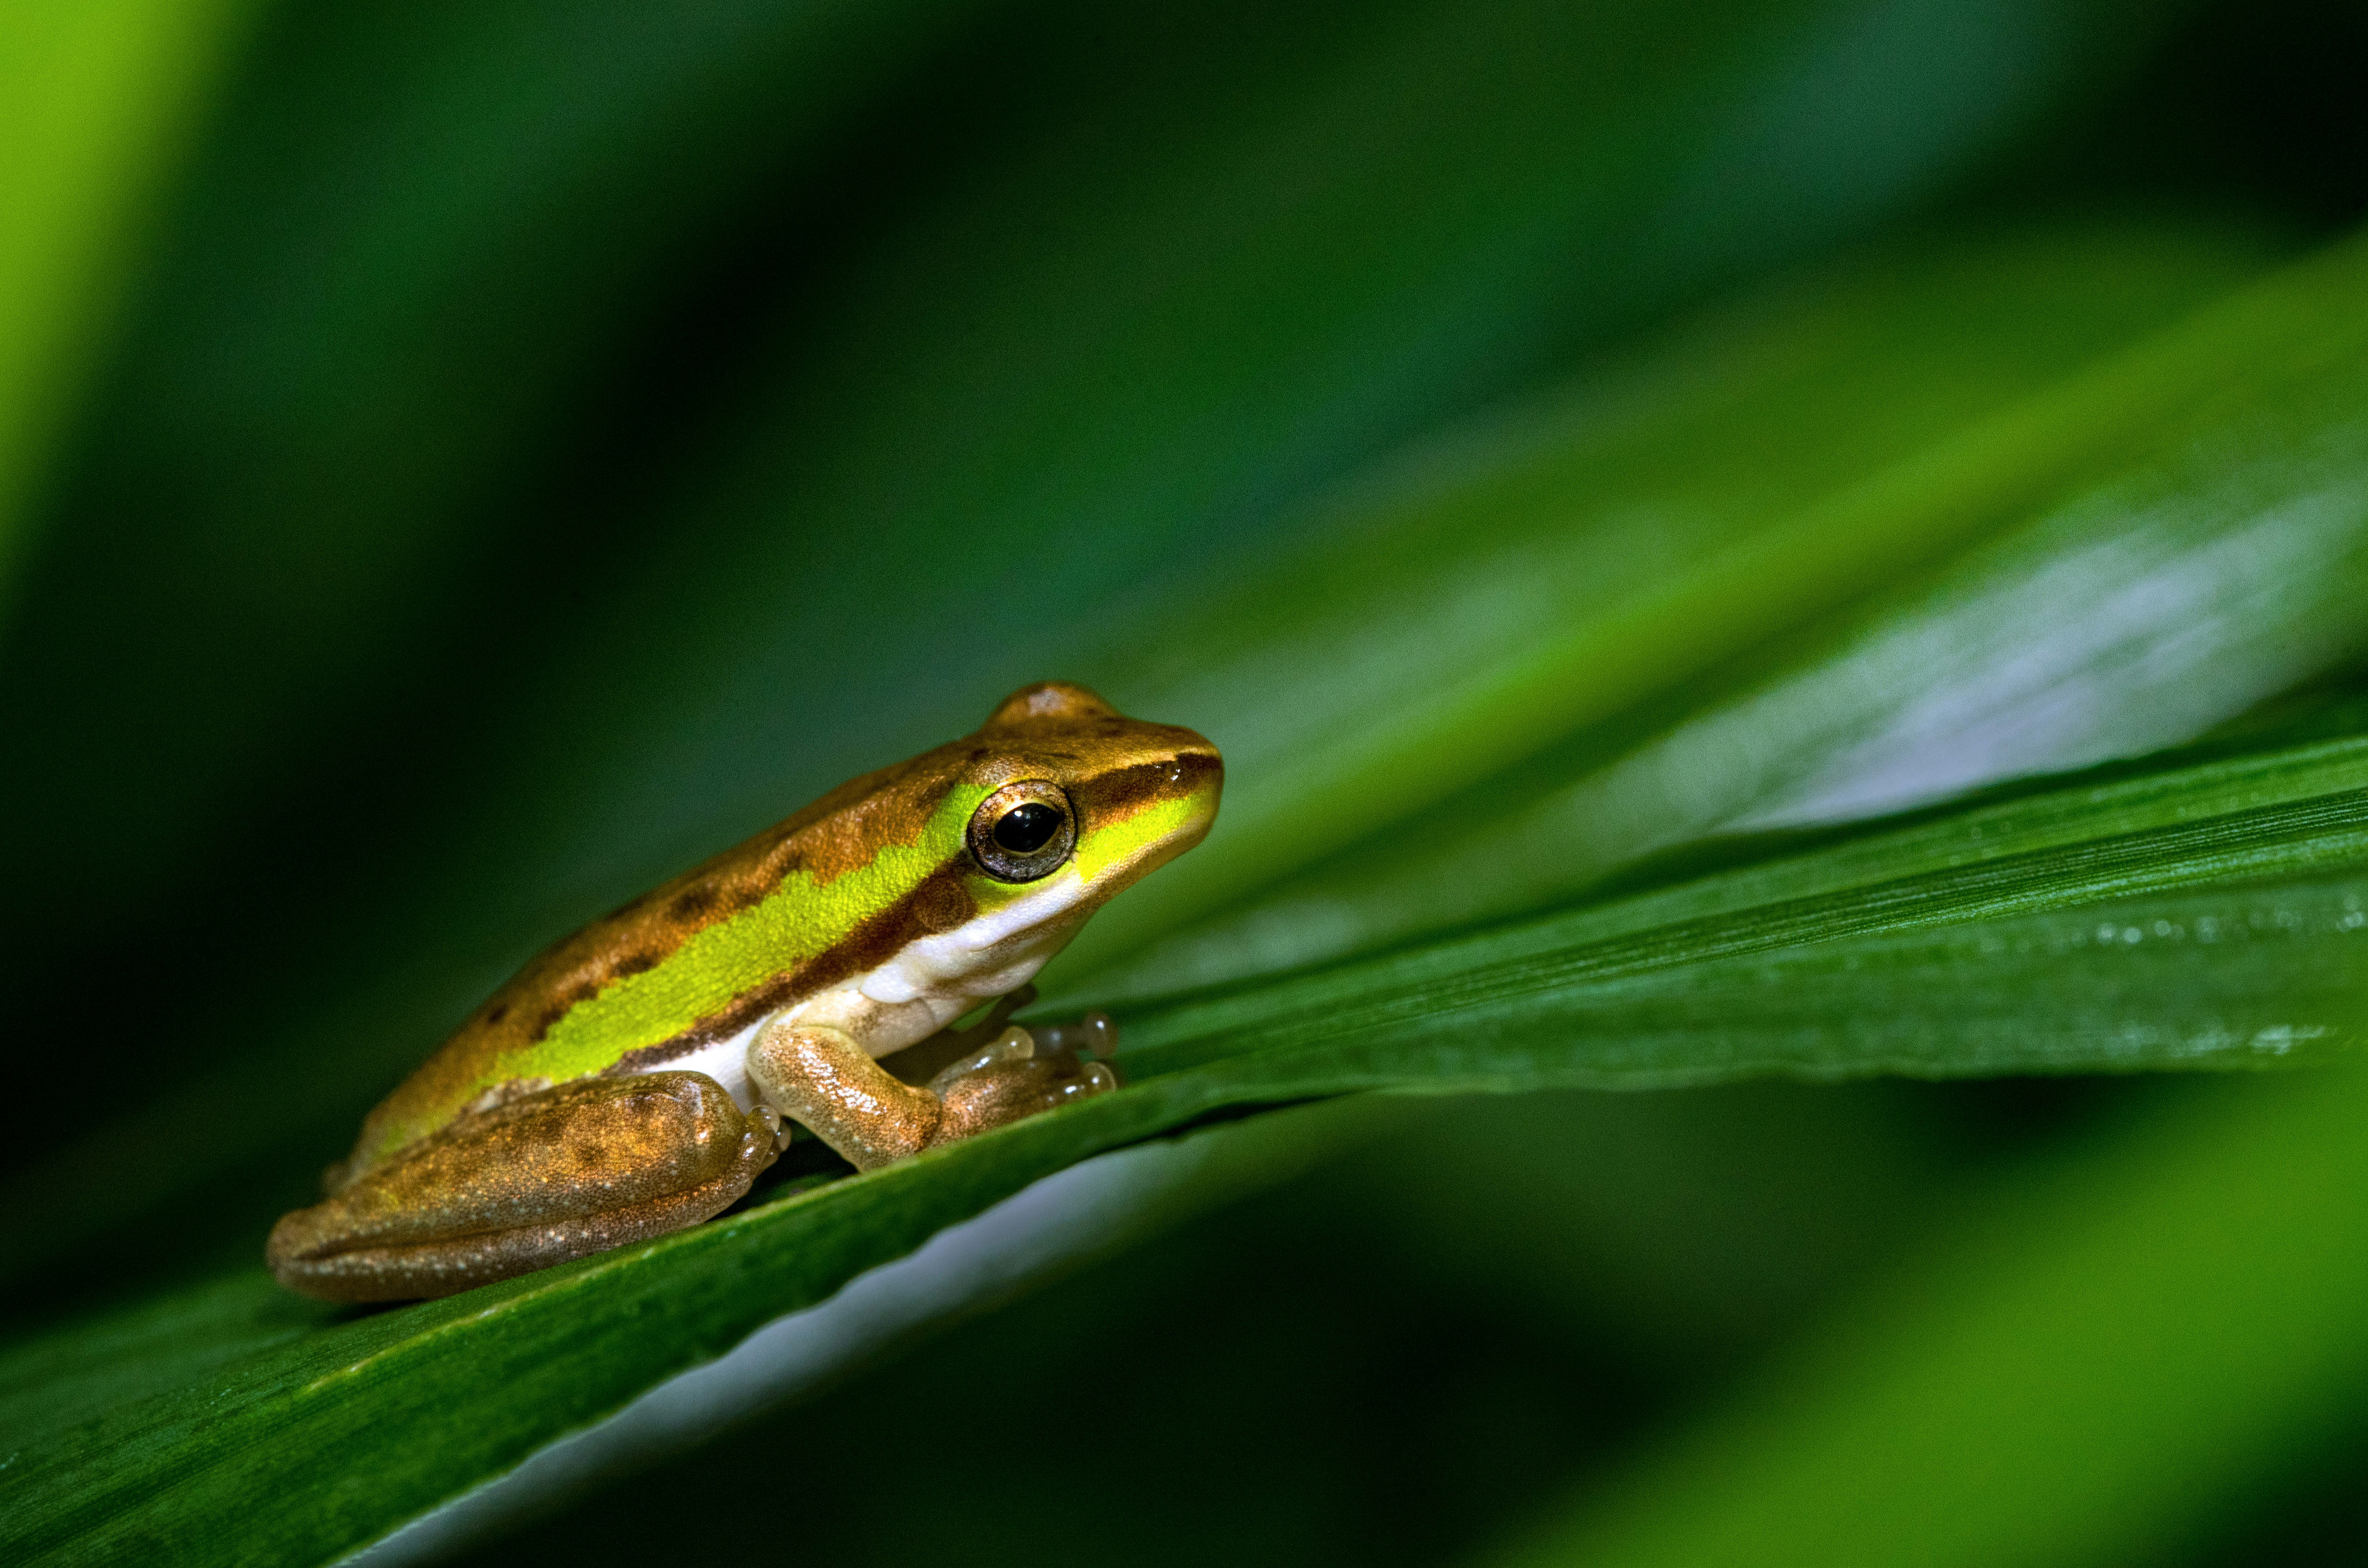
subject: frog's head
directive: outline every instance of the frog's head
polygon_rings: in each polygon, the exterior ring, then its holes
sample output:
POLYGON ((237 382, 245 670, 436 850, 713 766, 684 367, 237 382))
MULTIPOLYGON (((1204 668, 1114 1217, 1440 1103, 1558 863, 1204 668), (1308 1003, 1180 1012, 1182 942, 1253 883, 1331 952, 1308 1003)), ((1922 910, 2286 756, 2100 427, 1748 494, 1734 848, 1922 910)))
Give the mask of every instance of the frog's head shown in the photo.
POLYGON ((973 739, 988 753, 972 771, 972 782, 992 788, 972 812, 964 835, 983 906, 1008 905, 1047 883, 1062 888, 1066 902, 1087 911, 1201 840, 1216 815, 1223 778, 1222 759, 1213 745, 1191 730, 1129 719, 1083 686, 1048 681, 1025 687, 1001 703, 973 739))
POLYGON ((894 961, 871 976, 863 989, 882 1002, 923 995, 981 997, 1006 993, 1025 983, 1109 899, 1201 840, 1217 815, 1223 764, 1216 748, 1192 730, 1130 719, 1083 686, 1047 681, 1025 687, 1000 703, 979 731, 916 763, 937 802, 928 837, 942 835, 946 857, 935 895, 917 888, 911 903, 919 917, 894 961))

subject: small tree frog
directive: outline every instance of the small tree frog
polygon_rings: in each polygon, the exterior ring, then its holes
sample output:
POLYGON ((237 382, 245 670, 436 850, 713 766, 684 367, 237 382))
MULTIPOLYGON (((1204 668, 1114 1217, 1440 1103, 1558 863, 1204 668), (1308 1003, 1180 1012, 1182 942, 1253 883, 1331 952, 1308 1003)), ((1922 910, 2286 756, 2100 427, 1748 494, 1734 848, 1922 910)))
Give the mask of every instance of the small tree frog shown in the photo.
POLYGON ((325 1173, 324 1201, 283 1217, 268 1241, 267 1260, 283 1285, 322 1299, 363 1302, 442 1295, 701 1222, 742 1197, 801 1124, 865 1170, 1115 1087, 1108 1019, 1051 1028, 1006 1027, 1030 980, 1106 900, 1202 838, 1219 808, 1220 754, 1192 730, 1130 720, 1081 686, 1042 682, 1013 694, 975 733, 840 787, 791 817, 632 902, 542 952, 470 1015, 452 1037, 366 1118, 352 1154, 325 1173), (958 1033, 948 1027, 997 997, 985 1024, 958 1033), (901 1076, 877 1060, 903 1051, 901 1076))

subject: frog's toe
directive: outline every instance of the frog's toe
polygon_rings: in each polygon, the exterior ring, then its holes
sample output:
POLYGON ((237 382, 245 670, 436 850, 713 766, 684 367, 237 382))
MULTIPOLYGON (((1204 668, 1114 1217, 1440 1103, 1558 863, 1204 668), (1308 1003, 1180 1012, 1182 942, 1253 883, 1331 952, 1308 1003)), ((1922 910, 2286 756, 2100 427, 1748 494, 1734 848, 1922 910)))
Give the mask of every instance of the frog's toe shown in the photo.
POLYGON ((1076 1021, 1059 1024, 1030 1024, 1028 1028, 1040 1055, 1064 1056, 1076 1061, 1093 1059, 1108 1062, 1117 1051, 1117 1024, 1105 1013, 1095 1011, 1076 1021))
POLYGON ((928 1080, 927 1087, 942 1097, 958 1085, 981 1074, 1035 1062, 1038 1056, 1033 1037, 1025 1029, 1015 1026, 1007 1028, 987 1046, 970 1052, 948 1064, 928 1080))

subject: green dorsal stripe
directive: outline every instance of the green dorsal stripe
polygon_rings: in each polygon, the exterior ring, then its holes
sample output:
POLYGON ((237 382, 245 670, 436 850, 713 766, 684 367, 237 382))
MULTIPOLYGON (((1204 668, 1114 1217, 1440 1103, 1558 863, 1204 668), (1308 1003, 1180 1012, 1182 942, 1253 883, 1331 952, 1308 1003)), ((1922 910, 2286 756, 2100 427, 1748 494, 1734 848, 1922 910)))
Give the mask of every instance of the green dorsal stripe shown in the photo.
POLYGON ((804 869, 796 870, 759 903, 697 933, 654 968, 622 979, 570 1010, 533 1046, 496 1058, 472 1092, 518 1077, 546 1076, 559 1083, 606 1069, 628 1051, 677 1037, 777 974, 811 961, 853 933, 866 920, 912 892, 932 873, 962 853, 968 819, 991 790, 985 786, 957 787, 928 819, 915 843, 882 845, 869 863, 822 884, 804 869))

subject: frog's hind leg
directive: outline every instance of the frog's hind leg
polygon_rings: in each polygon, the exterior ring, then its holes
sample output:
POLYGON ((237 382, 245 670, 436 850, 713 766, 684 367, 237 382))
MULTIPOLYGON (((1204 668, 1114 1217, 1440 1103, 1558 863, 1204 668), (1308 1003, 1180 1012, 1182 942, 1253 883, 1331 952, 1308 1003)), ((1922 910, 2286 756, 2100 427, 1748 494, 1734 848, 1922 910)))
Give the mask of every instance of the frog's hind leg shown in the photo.
POLYGON ((323 1203, 285 1216, 272 1231, 266 1257, 281 1283, 308 1295, 338 1301, 377 1301, 439 1296, 666 1233, 709 1219, 742 1196, 776 1155, 779 1121, 768 1107, 744 1115, 716 1080, 697 1072, 663 1072, 629 1077, 580 1079, 466 1116, 384 1165, 368 1169, 323 1203))

